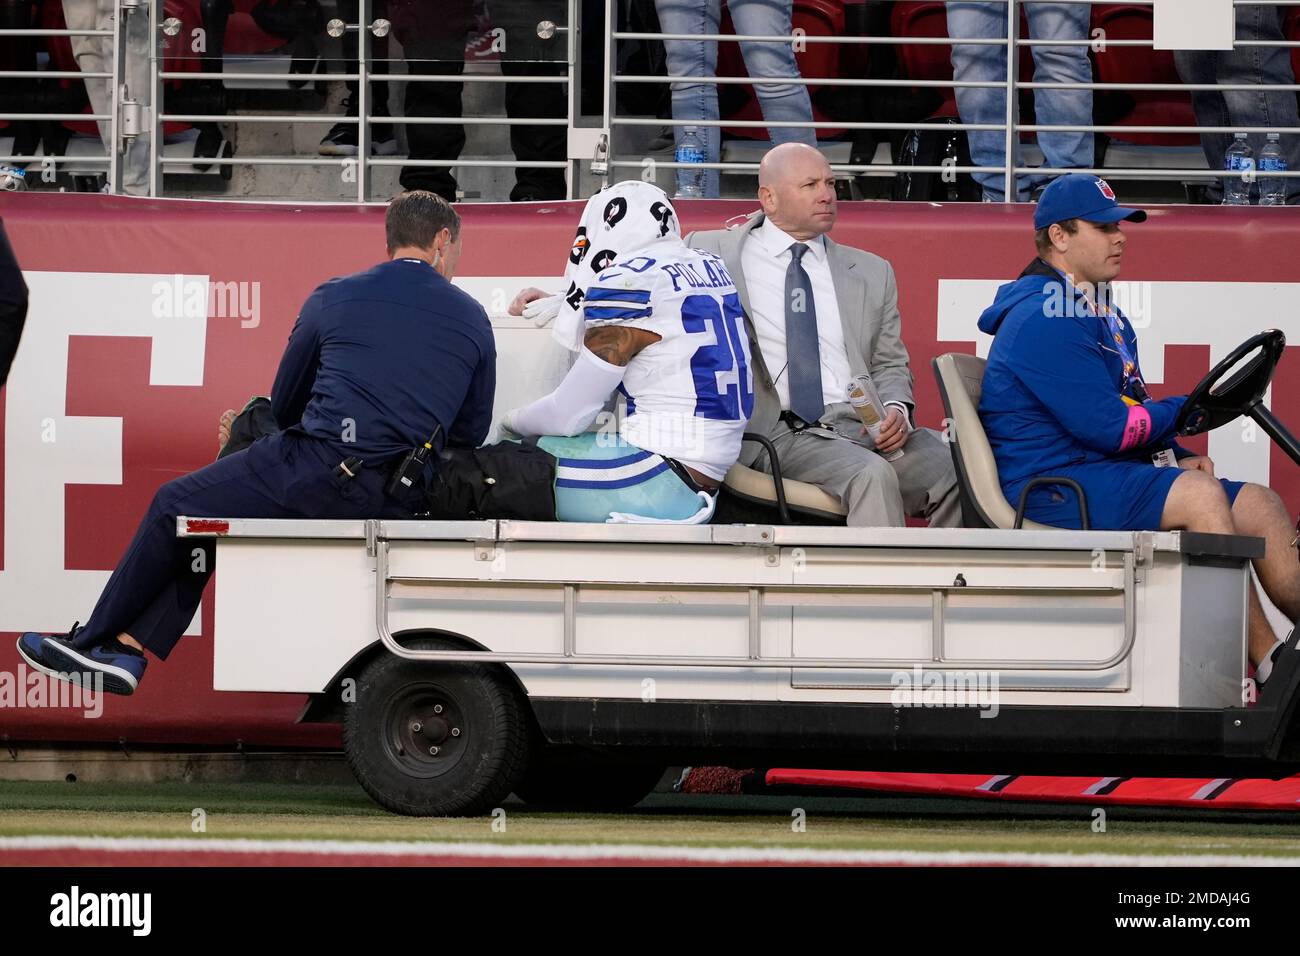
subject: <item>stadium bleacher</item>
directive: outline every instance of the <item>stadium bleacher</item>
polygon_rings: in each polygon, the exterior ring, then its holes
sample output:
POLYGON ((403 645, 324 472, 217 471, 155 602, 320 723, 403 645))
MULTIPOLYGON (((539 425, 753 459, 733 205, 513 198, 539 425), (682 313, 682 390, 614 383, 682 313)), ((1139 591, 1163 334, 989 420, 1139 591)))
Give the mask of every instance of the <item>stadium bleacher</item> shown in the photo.
MULTIPOLYGON (((165 122, 166 155, 231 156, 231 143, 239 147, 235 164, 167 165, 161 194, 333 200, 358 197, 337 163, 321 161, 313 148, 325 125, 337 120, 342 60, 332 0, 164 0, 160 41, 166 74, 162 105, 167 115, 214 115, 222 122, 165 122), (312 120, 279 125, 260 118, 279 114, 312 120), (202 170, 220 174, 194 178, 202 170)), ((891 48, 876 43, 815 42, 833 36, 852 40, 845 11, 862 0, 797 0, 793 4, 794 35, 813 41, 796 45, 796 61, 809 85, 818 135, 833 162, 846 164, 857 131, 843 124, 860 112, 841 108, 854 96, 869 105, 896 92, 885 87, 833 87, 815 81, 861 79, 885 56, 892 56, 893 78, 940 84, 952 81, 951 45, 912 43, 908 39, 947 37, 946 4, 937 0, 896 0, 885 17, 891 48)), ((1094 98, 1094 124, 1123 129, 1098 135, 1098 164, 1110 168, 1186 169, 1188 184, 1209 182, 1195 132, 1151 132, 1151 126, 1197 126, 1189 94, 1182 91, 1099 91, 1094 98)), ((512 170, 481 163, 510 161, 507 129, 482 120, 503 115, 500 83, 478 81, 499 77, 489 5, 479 7, 479 31, 467 38, 467 73, 465 113, 473 118, 459 176, 466 199, 506 199, 512 170)), ((103 148, 94 122, 43 123, 42 155, 58 156, 60 177, 31 177, 30 188, 86 188, 103 178, 103 148)), ((1144 47, 1102 43, 1090 50, 1095 82, 1124 85, 1180 82, 1171 52, 1144 47)), ((83 83, 70 77, 29 82, 0 75, 9 114, 90 112, 83 83)), ((751 85, 726 83, 719 88, 724 135, 734 141, 723 158, 751 161, 766 138, 764 126, 725 124, 761 122, 761 108, 751 85)), ((574 116, 574 126, 610 125, 614 157, 672 161, 661 135, 658 153, 649 147, 654 126, 618 123, 638 116, 618 109, 629 86, 615 81, 612 116, 574 116)), ((0 37, 0 68, 77 72, 68 37, 0 37)), ((1151 41, 1153 16, 1149 3, 1094 3, 1091 11, 1093 35, 1116 41, 1151 41)), ((54 31, 64 28, 61 0, 5 1, 0 9, 10 30, 31 15, 31 25, 54 31)), ((924 107, 908 123, 959 121, 951 86, 914 91, 924 107)), ((367 199, 380 201, 396 190, 397 165, 380 164, 370 167, 367 199)), ((11 158, 38 145, 16 133, 33 126, 0 118, 0 146, 11 158)), ((885 178, 907 171, 896 167, 902 131, 882 131, 896 146, 867 157, 885 178)), ((746 76, 738 43, 719 44, 718 76, 726 79, 746 76)), ((1300 71, 1300 7, 1290 7, 1283 19, 1293 65, 1300 71)), ((619 0, 619 29, 637 6, 635 22, 653 21, 654 0, 619 0)), ((724 195, 752 195, 752 171, 724 175, 724 195)), ((578 162, 572 195, 586 194, 599 182, 578 162)), ((1019 51, 1019 82, 1032 81, 1034 64, 1028 44, 1019 51)), ((1033 124, 1032 95, 1020 91, 1021 123, 1033 124)), ((402 83, 400 53, 379 51, 402 83)), ((582 87, 603 80, 590 74, 600 64, 583 63, 582 87)), ((1158 181, 1140 187, 1148 198, 1161 198, 1158 181)), ((391 104, 401 100, 396 83, 387 85, 391 104)), ((729 16, 723 17, 722 33, 734 33, 729 16)), ((1035 134, 1025 131, 1020 141, 1032 144, 1035 134)), ((584 29, 608 32, 599 21, 584 29)), ((574 1, 572 7, 590 13, 590 6, 574 1)), ((368 33, 385 32, 379 19, 368 33)), ((631 41, 618 39, 616 54, 631 41)), ((659 57, 659 77, 668 82, 659 57)))

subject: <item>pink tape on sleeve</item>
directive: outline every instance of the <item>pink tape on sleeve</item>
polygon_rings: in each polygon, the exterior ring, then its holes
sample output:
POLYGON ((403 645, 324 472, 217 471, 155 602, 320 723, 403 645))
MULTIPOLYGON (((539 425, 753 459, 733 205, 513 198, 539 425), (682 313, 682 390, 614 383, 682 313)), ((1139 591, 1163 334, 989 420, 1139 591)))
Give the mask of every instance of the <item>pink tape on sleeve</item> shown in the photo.
POLYGON ((1144 444, 1148 441, 1151 433, 1151 419, 1148 411, 1141 405, 1130 406, 1122 440, 1119 448, 1121 452, 1144 444))

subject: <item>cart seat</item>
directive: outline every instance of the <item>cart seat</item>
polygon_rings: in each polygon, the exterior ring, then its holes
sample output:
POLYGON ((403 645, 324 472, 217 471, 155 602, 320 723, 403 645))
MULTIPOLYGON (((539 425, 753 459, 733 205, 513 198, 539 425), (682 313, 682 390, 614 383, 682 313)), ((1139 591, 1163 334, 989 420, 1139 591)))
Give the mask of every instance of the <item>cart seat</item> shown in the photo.
MULTIPOLYGON (((948 424, 947 434, 960 489, 964 526, 1010 529, 1014 526, 1015 510, 1005 497, 999 481, 996 462, 978 413, 986 360, 969 354, 948 353, 937 357, 932 362, 948 424)), ((1050 527, 1025 519, 1023 527, 1029 529, 1044 529, 1050 527)))
MULTIPOLYGON (((822 520, 843 523, 848 511, 839 500, 815 485, 787 478, 781 481, 792 521, 798 522, 800 515, 810 515, 822 520)), ((724 483, 728 491, 740 498, 751 503, 771 507, 780 507, 773 476, 736 462, 726 474, 724 483)))

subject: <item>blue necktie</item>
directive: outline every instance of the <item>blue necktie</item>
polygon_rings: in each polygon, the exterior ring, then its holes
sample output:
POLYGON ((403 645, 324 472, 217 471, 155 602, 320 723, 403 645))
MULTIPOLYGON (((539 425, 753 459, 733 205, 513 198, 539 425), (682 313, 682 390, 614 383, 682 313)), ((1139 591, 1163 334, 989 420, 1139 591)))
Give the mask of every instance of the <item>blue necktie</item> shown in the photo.
POLYGON ((816 312, 811 281, 800 260, 809 247, 800 241, 790 247, 791 261, 787 270, 785 283, 786 337, 791 411, 806 422, 815 423, 820 419, 825 407, 822 386, 816 312))

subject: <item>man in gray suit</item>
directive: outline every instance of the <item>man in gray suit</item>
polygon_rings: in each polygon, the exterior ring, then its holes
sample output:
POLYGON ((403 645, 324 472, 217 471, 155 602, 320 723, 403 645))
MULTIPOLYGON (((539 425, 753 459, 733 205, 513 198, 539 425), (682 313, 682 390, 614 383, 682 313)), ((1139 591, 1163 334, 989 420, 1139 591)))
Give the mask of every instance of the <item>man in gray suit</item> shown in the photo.
MULTIPOLYGON (((766 434, 775 443, 784 476, 818 485, 846 506, 849 526, 902 526, 906 515, 927 518, 931 526, 960 525, 959 493, 949 448, 935 431, 913 427, 912 376, 901 335, 895 276, 889 262, 870 253, 834 243, 827 235, 836 219, 835 177, 821 153, 805 144, 790 143, 770 149, 760 164, 758 194, 763 210, 735 229, 691 233, 686 244, 721 255, 735 283, 745 310, 754 368, 755 406, 748 430, 766 434), (875 444, 846 400, 848 381, 864 371, 871 376, 886 406, 887 416, 875 444), (905 454, 891 462, 882 457, 901 448, 905 454)), ((740 461, 771 470, 759 446, 747 442, 740 461)))

